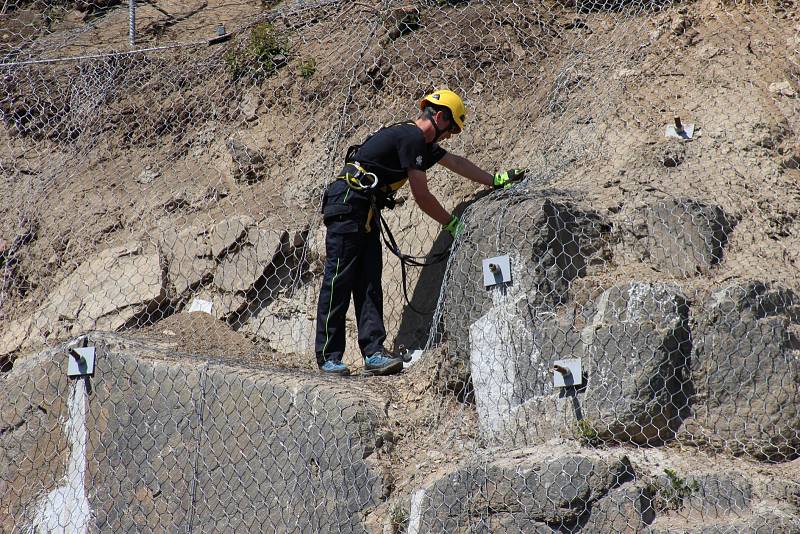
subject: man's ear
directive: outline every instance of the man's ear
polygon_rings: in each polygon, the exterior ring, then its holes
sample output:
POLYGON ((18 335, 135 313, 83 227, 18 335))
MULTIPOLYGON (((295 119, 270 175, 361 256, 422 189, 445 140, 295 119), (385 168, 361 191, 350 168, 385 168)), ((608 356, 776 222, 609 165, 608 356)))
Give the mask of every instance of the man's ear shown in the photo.
POLYGON ((445 120, 445 115, 443 111, 439 110, 434 114, 436 125, 440 126, 443 120, 444 118, 445 120))

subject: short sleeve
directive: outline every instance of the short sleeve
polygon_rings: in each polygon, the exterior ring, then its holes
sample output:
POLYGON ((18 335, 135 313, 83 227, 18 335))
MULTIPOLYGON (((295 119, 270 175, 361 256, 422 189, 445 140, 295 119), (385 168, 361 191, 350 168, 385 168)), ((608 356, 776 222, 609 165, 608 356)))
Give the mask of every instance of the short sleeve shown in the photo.
POLYGON ((448 152, 438 144, 434 144, 431 149, 429 163, 428 168, 439 162, 448 152))
POLYGON ((403 135, 398 140, 397 148, 398 152, 398 158, 401 168, 406 171, 411 169, 424 170, 426 161, 425 160, 425 146, 424 139, 421 135, 417 136, 411 135, 403 135))

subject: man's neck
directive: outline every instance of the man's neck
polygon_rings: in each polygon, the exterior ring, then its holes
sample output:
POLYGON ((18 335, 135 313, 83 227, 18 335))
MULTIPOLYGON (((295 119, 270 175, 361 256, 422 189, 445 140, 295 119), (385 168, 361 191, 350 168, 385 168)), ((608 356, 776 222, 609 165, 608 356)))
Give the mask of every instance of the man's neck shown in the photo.
POLYGON ((435 137, 436 133, 430 120, 426 118, 417 118, 415 121, 416 126, 422 131, 423 136, 426 143, 432 143, 435 137))

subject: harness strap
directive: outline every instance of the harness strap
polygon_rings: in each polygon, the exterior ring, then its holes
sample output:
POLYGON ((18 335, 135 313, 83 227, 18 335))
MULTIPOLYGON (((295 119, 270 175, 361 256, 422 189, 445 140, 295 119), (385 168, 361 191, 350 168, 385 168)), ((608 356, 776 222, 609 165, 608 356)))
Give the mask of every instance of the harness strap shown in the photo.
POLYGON ((442 251, 429 256, 414 256, 402 253, 387 223, 380 213, 374 206, 374 196, 372 197, 373 208, 370 210, 375 212, 380 225, 382 238, 388 250, 400 260, 401 266, 401 274, 403 294, 406 303, 412 311, 420 315, 427 315, 433 313, 435 309, 427 311, 421 311, 414 307, 408 295, 407 270, 407 266, 420 267, 431 266, 440 263, 448 258, 452 244, 442 251))
POLYGON ((347 162, 342 172, 336 178, 345 180, 349 187, 357 191, 368 191, 377 187, 379 181, 377 175, 364 169, 358 162, 347 162))

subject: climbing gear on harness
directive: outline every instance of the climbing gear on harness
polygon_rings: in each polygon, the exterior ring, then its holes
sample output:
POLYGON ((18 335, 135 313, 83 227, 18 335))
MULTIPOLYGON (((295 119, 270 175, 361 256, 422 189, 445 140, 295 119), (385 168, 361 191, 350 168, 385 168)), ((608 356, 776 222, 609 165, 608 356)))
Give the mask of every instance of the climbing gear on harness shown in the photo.
POLYGON ((442 225, 442 228, 446 231, 450 233, 453 239, 457 239, 463 232, 465 227, 463 223, 458 216, 453 215, 447 225, 442 225))
MULTIPOLYGON (((364 162, 373 172, 367 171, 355 158, 358 150, 379 130, 368 136, 364 143, 347 147, 344 169, 337 178, 345 181, 348 187, 369 197, 370 206, 364 226, 366 232, 372 232, 372 219, 377 219, 382 238, 388 250, 400 260, 404 298, 410 309, 423 316, 433 311, 423 312, 415 308, 408 297, 407 284, 407 266, 422 267, 436 264, 447 259, 449 255, 449 248, 428 257, 407 255, 400 250, 386 222, 381 215, 381 209, 386 208, 390 209, 403 202, 399 199, 395 199, 395 194, 407 181, 407 177, 378 186, 377 172, 383 175, 405 174, 404 169, 394 169, 375 162, 364 162), (364 183, 364 177, 368 178, 368 182, 364 183)), ((435 102, 434 94, 430 95, 433 103, 456 106, 447 93, 451 93, 461 104, 461 126, 463 126, 463 103, 458 96, 450 91, 438 91, 440 99, 444 95, 444 102, 435 102)), ((385 126, 384 128, 410 123, 406 121, 385 126)))
POLYGON ((527 171, 526 169, 512 169, 505 172, 497 173, 493 176, 493 187, 496 189, 504 188, 506 189, 512 186, 516 182, 521 181, 524 177, 527 171))
POLYGON ((420 110, 424 110, 429 105, 434 105, 443 106, 450 110, 453 119, 457 126, 452 132, 456 134, 463 130, 466 116, 466 109, 462 99, 453 91, 446 89, 437 90, 423 98, 419 104, 420 110))
POLYGON ((377 175, 364 169, 358 162, 347 162, 343 171, 337 178, 344 179, 349 187, 358 191, 365 191, 373 189, 377 186, 379 181, 377 175), (365 179, 367 180, 365 184, 365 179))

